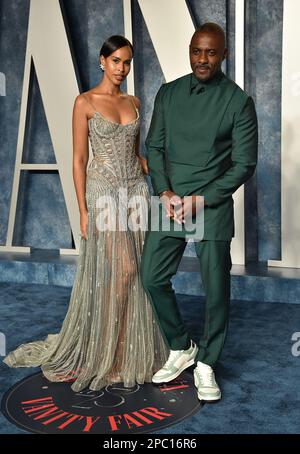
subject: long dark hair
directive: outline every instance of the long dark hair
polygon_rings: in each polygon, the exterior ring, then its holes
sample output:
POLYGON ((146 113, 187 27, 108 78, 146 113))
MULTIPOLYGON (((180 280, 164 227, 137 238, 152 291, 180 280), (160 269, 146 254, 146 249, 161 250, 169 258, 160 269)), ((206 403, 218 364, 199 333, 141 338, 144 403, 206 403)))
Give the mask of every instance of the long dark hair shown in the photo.
POLYGON ((99 56, 103 55, 106 58, 112 54, 114 52, 120 48, 124 47, 125 46, 129 46, 131 50, 133 56, 133 47, 129 40, 124 37, 120 35, 114 35, 110 37, 103 43, 103 44, 100 50, 99 55, 99 56))

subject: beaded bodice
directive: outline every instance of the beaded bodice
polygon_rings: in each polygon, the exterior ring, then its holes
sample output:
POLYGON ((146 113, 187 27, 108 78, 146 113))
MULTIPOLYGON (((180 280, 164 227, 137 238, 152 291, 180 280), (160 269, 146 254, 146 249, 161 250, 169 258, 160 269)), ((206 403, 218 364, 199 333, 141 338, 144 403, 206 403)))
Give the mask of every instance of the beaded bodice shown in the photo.
POLYGON ((140 179, 144 179, 140 163, 135 150, 135 141, 139 130, 140 122, 140 118, 138 110, 136 109, 137 115, 136 119, 126 124, 117 123, 106 118, 99 112, 95 112, 92 118, 89 119, 89 134, 93 155, 93 159, 89 165, 88 176, 94 178, 100 177, 112 185, 129 185, 140 179))

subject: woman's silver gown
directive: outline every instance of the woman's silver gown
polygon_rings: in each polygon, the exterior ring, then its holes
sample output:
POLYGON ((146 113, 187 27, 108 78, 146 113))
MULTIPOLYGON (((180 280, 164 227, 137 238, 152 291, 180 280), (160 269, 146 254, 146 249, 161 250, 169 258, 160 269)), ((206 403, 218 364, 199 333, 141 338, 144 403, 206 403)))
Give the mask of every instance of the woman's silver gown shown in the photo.
POLYGON ((129 218, 145 221, 148 213, 149 195, 148 187, 135 152, 135 140, 139 130, 140 120, 137 108, 137 119, 124 125, 109 120, 96 111, 88 123, 90 139, 94 157, 87 170, 86 189, 86 199, 88 211, 88 240, 81 238, 78 264, 68 310, 59 334, 49 334, 46 339, 20 345, 17 349, 9 353, 3 361, 11 367, 35 367, 40 366, 45 377, 54 382, 73 380, 72 389, 76 392, 88 387, 92 390, 98 390, 107 385, 116 382, 123 382, 125 387, 132 387, 136 383, 150 382, 153 374, 162 367, 169 353, 153 314, 151 305, 142 287, 139 271, 145 231, 141 229, 126 228, 129 218), (101 228, 101 219, 106 225, 113 220, 116 213, 116 230, 101 228), (132 205, 128 217, 124 211, 126 194, 132 205), (139 217, 135 209, 138 205, 139 217))

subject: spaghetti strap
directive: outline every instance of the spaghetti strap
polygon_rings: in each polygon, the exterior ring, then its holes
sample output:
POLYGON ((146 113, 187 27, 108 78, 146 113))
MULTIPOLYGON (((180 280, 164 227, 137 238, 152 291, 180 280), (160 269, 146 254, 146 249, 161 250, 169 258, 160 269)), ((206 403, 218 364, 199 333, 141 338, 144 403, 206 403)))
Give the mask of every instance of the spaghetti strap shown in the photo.
POLYGON ((83 92, 82 94, 88 103, 93 107, 94 111, 98 112, 97 111, 97 110, 90 100, 88 98, 83 92))
POLYGON ((137 116, 139 115, 139 112, 133 100, 133 96, 130 96, 131 101, 135 109, 137 116))

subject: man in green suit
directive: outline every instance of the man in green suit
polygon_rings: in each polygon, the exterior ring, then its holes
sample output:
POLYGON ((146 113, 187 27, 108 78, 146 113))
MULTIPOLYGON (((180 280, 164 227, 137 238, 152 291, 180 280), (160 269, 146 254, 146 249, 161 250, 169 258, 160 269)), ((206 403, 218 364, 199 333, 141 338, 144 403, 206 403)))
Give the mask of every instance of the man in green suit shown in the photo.
POLYGON ((196 30, 191 40, 189 52, 192 72, 160 87, 155 100, 154 109, 150 127, 146 141, 149 171, 155 195, 159 196, 165 217, 169 218, 171 229, 167 232, 160 224, 158 229, 150 227, 146 235, 141 266, 141 273, 143 285, 152 305, 163 334, 170 349, 170 356, 164 367, 154 375, 152 381, 156 383, 168 382, 176 378, 185 369, 195 363, 194 378, 200 400, 213 401, 221 398, 221 392, 215 379, 214 367, 221 353, 227 332, 230 298, 230 277, 231 263, 230 246, 234 231, 233 193, 253 175, 257 161, 257 119, 253 100, 221 71, 221 65, 227 54, 224 31, 217 24, 207 23, 196 30), (203 237, 194 244, 199 263, 206 300, 204 333, 198 345, 191 340, 181 317, 170 280, 176 273, 186 245, 185 220, 202 214, 204 219, 203 237), (176 231, 175 225, 182 226, 181 231, 176 231))

